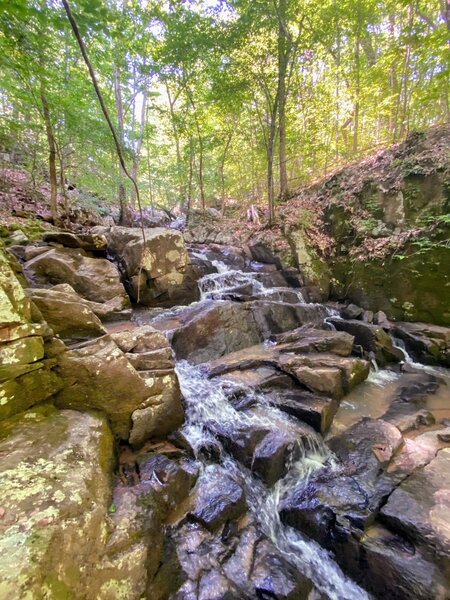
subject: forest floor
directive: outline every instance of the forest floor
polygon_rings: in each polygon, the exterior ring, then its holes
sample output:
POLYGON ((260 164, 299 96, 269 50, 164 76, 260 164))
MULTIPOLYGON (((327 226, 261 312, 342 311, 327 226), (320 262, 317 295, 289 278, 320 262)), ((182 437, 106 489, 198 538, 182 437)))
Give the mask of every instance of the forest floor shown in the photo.
MULTIPOLYGON (((434 225, 429 223, 419 223, 413 228, 401 230, 381 231, 379 235, 371 235, 377 227, 369 197, 374 190, 384 194, 393 194, 403 189, 406 178, 441 172, 450 189, 450 125, 432 128, 426 132, 412 132, 405 141, 380 150, 358 161, 354 161, 298 190, 287 200, 276 204, 276 223, 271 227, 267 226, 267 210, 263 200, 258 206, 261 224, 250 223, 245 217, 246 207, 242 208, 242 202, 231 202, 224 218, 213 219, 207 217, 208 226, 220 231, 225 229, 233 232, 237 244, 252 240, 266 244, 281 254, 288 250, 287 233, 294 229, 302 229, 306 234, 308 241, 320 255, 327 257, 334 256, 336 241, 328 228, 326 216, 329 206, 339 204, 343 209, 357 240, 351 250, 356 259, 364 259, 370 256, 381 256, 396 246, 400 246, 409 239, 429 230, 434 225)), ((43 229, 52 229, 49 205, 50 188, 46 180, 34 185, 29 174, 23 168, 0 168, 0 224, 10 229, 23 228, 32 238, 34 229, 38 235, 43 229)), ((85 215, 80 214, 79 221, 81 225, 85 222, 85 215)))

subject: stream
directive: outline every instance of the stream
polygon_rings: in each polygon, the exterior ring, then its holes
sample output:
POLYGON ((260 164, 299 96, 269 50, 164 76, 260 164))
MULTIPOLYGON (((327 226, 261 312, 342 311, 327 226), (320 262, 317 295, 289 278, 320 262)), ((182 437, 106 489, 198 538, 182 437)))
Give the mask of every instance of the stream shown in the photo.
MULTIPOLYGON (((344 574, 331 552, 295 528, 283 522, 280 516, 285 500, 295 490, 307 490, 310 480, 324 474, 332 478, 340 476, 343 467, 325 442, 367 416, 377 420, 387 411, 403 377, 398 367, 379 369, 374 363, 368 379, 344 396, 326 437, 273 404, 273 390, 257 391, 240 378, 226 376, 210 377, 210 361, 192 365, 188 360, 178 359, 176 368, 185 405, 186 419, 180 433, 192 450, 200 475, 191 497, 221 473, 232 479, 245 493, 248 521, 267 539, 283 563, 273 571, 266 587, 256 586, 242 578, 236 586, 240 591, 228 596, 223 593, 223 576, 230 578, 230 566, 223 558, 223 544, 217 541, 208 546, 208 568, 219 572, 218 579, 208 579, 208 591, 202 595, 202 584, 190 581, 189 566, 184 565, 188 578, 174 598, 180 599, 203 598, 301 598, 306 596, 285 593, 273 580, 273 573, 291 569, 313 582, 314 586, 308 597, 335 600, 364 600, 372 596, 344 574), (259 431, 266 432, 275 446, 282 440, 287 441, 282 476, 268 486, 259 472, 254 457, 250 459, 240 454, 239 442, 259 431)), ((290 287, 271 287, 262 283, 261 272, 249 265, 243 271, 242 264, 234 265, 226 257, 209 259, 205 250, 196 250, 192 253, 198 260, 209 261, 215 272, 203 276, 198 283, 202 298, 191 306, 164 310, 156 314, 140 312, 135 318, 139 324, 149 323, 164 331, 169 339, 186 314, 215 302, 262 299, 301 306, 318 306, 323 312, 323 329, 334 329, 327 319, 339 314, 334 306, 321 306, 305 302, 302 290, 290 287)), ((430 410, 442 411, 442 417, 447 417, 449 370, 422 366, 414 362, 403 347, 406 362, 415 370, 422 370, 443 382, 427 400, 430 410)), ((183 523, 170 529, 176 544, 182 539, 193 535, 188 526, 183 523)), ((269 350, 273 342, 266 340, 262 346, 269 350)), ((202 553, 196 547, 191 553, 202 553)))

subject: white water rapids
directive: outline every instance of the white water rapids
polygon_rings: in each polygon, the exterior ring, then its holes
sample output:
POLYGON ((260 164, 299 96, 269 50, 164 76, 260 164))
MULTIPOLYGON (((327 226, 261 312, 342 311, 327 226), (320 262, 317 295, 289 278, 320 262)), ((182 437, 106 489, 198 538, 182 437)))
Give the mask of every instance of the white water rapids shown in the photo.
MULTIPOLYGON (((182 431, 194 450, 198 461, 204 470, 209 462, 202 455, 202 448, 213 447, 219 450, 222 463, 226 469, 245 489, 249 511, 264 533, 272 542, 283 557, 300 572, 313 581, 317 589, 331 600, 362 600, 371 598, 364 590, 345 576, 328 552, 293 528, 282 524, 279 513, 281 503, 287 491, 300 481, 306 484, 311 473, 326 466, 333 469, 334 459, 321 436, 312 430, 305 435, 305 431, 295 419, 271 406, 264 395, 255 393, 250 387, 242 391, 242 386, 225 380, 212 380, 208 378, 207 368, 203 366, 194 366, 185 361, 179 361, 176 368, 185 402, 186 420, 182 431), (267 488, 254 474, 228 454, 218 438, 218 434, 223 432, 232 437, 239 431, 248 427, 265 428, 296 437, 299 459, 290 465, 287 474, 271 488, 267 488), (255 404, 250 411, 243 412, 235 409, 229 400, 234 391, 245 394, 255 404)), ((257 278, 257 273, 233 269, 221 261, 215 259, 212 263, 217 272, 204 276, 199 282, 201 301, 218 297, 242 286, 251 287, 251 292, 262 296, 279 292, 281 288, 266 288, 257 278)), ((299 304, 305 302, 300 290, 290 289, 297 294, 299 304)), ((335 313, 331 308, 329 314, 335 313)))
POLYGON ((319 590, 333 600, 362 600, 370 598, 367 593, 344 575, 327 551, 292 528, 283 524, 280 519, 279 508, 285 492, 301 480, 306 483, 311 473, 327 465, 333 467, 333 457, 318 434, 311 432, 307 439, 301 438, 301 458, 291 465, 286 476, 269 489, 247 469, 227 454, 217 438, 217 432, 226 430, 229 434, 249 425, 293 432, 298 427, 295 420, 267 404, 263 395, 256 395, 249 388, 248 393, 252 395, 261 409, 252 413, 245 413, 235 410, 229 401, 230 383, 208 379, 206 369, 200 366, 193 366, 184 360, 177 364, 177 372, 185 401, 186 417, 183 433, 197 453, 197 457, 204 467, 207 463, 201 456, 201 447, 213 444, 221 449, 222 462, 229 473, 245 486, 248 509, 265 534, 274 544, 282 556, 302 573, 311 579, 319 590))

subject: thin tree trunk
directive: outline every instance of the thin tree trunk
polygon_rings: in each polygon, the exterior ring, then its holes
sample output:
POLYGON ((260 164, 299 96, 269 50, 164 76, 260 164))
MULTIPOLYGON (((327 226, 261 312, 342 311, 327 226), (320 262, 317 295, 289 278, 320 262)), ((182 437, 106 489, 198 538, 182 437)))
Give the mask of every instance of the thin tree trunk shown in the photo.
POLYGON ((280 187, 280 197, 284 199, 288 194, 288 183, 286 161, 286 83, 287 65, 289 57, 289 45, 286 27, 286 0, 279 0, 279 10, 278 19, 279 23, 278 32, 278 90, 277 95, 279 99, 278 107, 279 131, 279 165, 280 187))
POLYGON ((204 181, 203 164, 204 160, 203 151, 203 141, 200 127, 197 114, 196 106, 194 102, 193 98, 187 86, 186 85, 186 90, 188 97, 190 103, 193 109, 196 128, 199 146, 199 165, 198 170, 200 193, 201 201, 202 205, 202 209, 205 210, 206 206, 204 186, 204 181))
POLYGON ((69 206, 67 192, 65 184, 66 184, 65 179, 65 168, 64 155, 63 150, 59 144, 56 144, 57 151, 60 167, 60 187, 63 198, 64 204, 65 215, 68 223, 70 223, 69 214, 69 206))
POLYGON ((222 208, 221 212, 223 217, 225 210, 225 176, 224 171, 226 158, 230 144, 232 139, 233 133, 231 130, 228 134, 224 149, 220 166, 221 188, 222 196, 221 201, 222 199, 222 208))
POLYGON ((49 154, 49 169, 51 193, 50 202, 51 213, 54 224, 58 223, 57 189, 57 181, 56 162, 57 152, 54 134, 50 115, 50 111, 46 95, 45 83, 41 79, 40 94, 42 105, 47 138, 49 154))
MULTIPOLYGON (((139 165, 141 154, 143 140, 144 136, 146 119, 147 99, 147 89, 144 89, 143 95, 140 119, 139 124, 139 137, 137 138, 136 145, 134 150, 133 159, 132 173, 133 177, 136 182, 138 181, 138 177, 139 165)), ((131 204, 134 209, 135 207, 135 191, 133 190, 131 197, 131 204)))
POLYGON ((358 29, 355 50, 356 79, 355 99, 354 110, 354 121, 353 144, 353 153, 356 154, 358 150, 359 123, 360 103, 360 47, 361 43, 360 36, 360 27, 359 4, 358 5, 358 29))
POLYGON ((268 194, 269 216, 269 225, 273 224, 275 220, 274 199, 275 199, 274 186, 273 164, 274 160, 274 150, 276 130, 276 119, 278 104, 278 98, 276 98, 274 107, 270 112, 270 125, 267 148, 267 157, 268 161, 267 178, 268 194))
POLYGON ((169 105, 169 109, 171 120, 172 129, 174 137, 176 150, 177 168, 179 195, 180 207, 184 201, 185 192, 185 188, 183 180, 183 175, 182 160, 180 144, 180 139, 176 122, 175 111, 175 104, 177 99, 177 95, 172 97, 169 86, 170 85, 166 84, 166 92, 168 97, 169 105))
POLYGON ((194 158, 192 136, 189 139, 189 166, 188 179, 187 198, 186 221, 186 226, 190 225, 189 224, 192 196, 193 167, 193 160, 194 158))
MULTIPOLYGON (((124 117, 122 97, 120 81, 120 73, 117 65, 115 65, 114 72, 114 87, 117 115, 118 129, 120 138, 120 142, 123 146, 124 136, 124 117)), ((130 217, 127 204, 127 198, 126 189, 124 181, 125 173, 122 165, 119 163, 119 181, 118 192, 120 209, 119 224, 124 225, 130 225, 130 217)))

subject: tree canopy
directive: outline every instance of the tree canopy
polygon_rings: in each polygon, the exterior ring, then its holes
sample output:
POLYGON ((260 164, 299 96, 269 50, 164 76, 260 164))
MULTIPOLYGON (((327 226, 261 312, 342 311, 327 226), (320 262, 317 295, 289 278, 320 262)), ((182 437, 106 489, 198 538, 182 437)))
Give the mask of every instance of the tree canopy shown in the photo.
MULTIPOLYGON (((220 207, 255 203, 267 205, 267 220, 275 219, 276 205, 302 184, 340 164, 386 144, 402 140, 410 131, 449 121, 450 10, 445 0, 340 0, 74 0, 70 2, 130 171, 137 181, 144 204, 172 207, 220 207)), ((116 151, 63 6, 58 0, 4 0, 0 15, 1 115, 1 146, 19 149, 25 166, 37 177, 48 171, 54 189, 63 199, 66 183, 72 182, 106 204, 135 203, 135 194, 129 181, 122 175, 116 151)))

